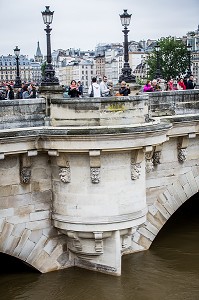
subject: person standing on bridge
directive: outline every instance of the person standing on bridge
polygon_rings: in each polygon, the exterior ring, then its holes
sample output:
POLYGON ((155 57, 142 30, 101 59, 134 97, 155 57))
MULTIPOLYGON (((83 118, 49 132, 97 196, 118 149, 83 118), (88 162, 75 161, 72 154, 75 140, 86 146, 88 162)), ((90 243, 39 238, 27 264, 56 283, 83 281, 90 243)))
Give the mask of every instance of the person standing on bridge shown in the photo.
POLYGON ((186 90, 186 86, 183 79, 184 78, 180 78, 177 84, 177 89, 180 90, 186 90))
POLYGON ((8 84, 7 86, 6 84, 6 98, 4 99, 10 100, 14 99, 14 92, 12 87, 10 87, 12 86, 8 84))
POLYGON ((193 79, 193 75, 192 74, 189 78, 189 80, 187 82, 187 89, 194 89, 195 88, 195 84, 193 79))
POLYGON ((147 81, 143 88, 143 92, 153 92, 154 90, 151 84, 151 80, 147 80, 147 81))
POLYGON ((91 97, 101 97, 100 86, 97 82, 97 81, 96 77, 93 77, 92 80, 92 82, 90 86, 89 85, 88 95, 91 97))
POLYGON ((103 76, 103 80, 101 81, 100 86, 101 96, 104 97, 110 96, 110 90, 107 83, 107 76, 103 76))
POLYGON ((130 93, 130 88, 128 87, 127 86, 125 81, 123 81, 122 80, 121 85, 119 89, 119 94, 123 96, 128 96, 130 93))
POLYGON ((83 95, 83 86, 80 80, 79 82, 78 80, 77 85, 80 93, 79 97, 82 97, 83 95))
POLYGON ((70 87, 69 85, 68 96, 69 94, 71 98, 79 97, 80 93, 79 89, 78 88, 77 84, 75 80, 72 80, 71 83, 70 87))
POLYGON ((172 77, 168 82, 167 85, 167 90, 170 91, 175 90, 174 85, 174 81, 172 77))

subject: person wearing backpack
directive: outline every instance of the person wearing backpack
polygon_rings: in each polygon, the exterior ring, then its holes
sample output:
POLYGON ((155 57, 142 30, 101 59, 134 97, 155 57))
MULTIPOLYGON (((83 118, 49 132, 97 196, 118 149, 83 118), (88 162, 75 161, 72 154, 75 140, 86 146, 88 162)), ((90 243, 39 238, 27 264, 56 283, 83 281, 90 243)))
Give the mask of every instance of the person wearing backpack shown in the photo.
POLYGON ((90 86, 89 87, 88 93, 90 97, 101 97, 100 86, 97 82, 97 81, 96 77, 93 77, 92 80, 92 82, 90 86))

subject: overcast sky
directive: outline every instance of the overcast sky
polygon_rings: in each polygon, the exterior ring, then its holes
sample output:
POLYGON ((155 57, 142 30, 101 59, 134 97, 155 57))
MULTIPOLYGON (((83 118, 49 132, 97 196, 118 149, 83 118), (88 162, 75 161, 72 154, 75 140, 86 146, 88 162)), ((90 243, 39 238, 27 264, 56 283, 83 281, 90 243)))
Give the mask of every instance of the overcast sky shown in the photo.
POLYGON ((123 34, 119 14, 123 13, 123 9, 128 9, 128 13, 132 13, 129 36, 129 40, 158 39, 161 37, 174 36, 180 37, 184 35, 189 31, 197 30, 199 22, 199 0, 193 0, 116 0, 25 0, 0 0, 0 18, 1 22, 0 31, 0 55, 4 55, 13 54, 13 50, 16 45, 21 49, 21 54, 29 55, 29 59, 35 55, 38 41, 43 55, 46 55, 46 34, 44 30, 45 26, 42 18, 41 11, 45 10, 45 6, 49 5, 54 14, 51 35, 51 40, 52 50, 73 48, 80 48, 83 50, 94 50, 96 45, 100 43, 123 42, 123 34))

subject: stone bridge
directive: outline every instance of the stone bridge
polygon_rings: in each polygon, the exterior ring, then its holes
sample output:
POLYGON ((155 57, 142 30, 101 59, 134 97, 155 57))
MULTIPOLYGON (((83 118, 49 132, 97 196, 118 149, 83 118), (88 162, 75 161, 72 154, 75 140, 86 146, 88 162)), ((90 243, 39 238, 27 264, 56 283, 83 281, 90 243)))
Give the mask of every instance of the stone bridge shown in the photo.
POLYGON ((0 101, 0 252, 16 257, 43 273, 75 266, 116 275, 121 275, 121 257, 126 254, 147 250, 164 224, 179 207, 199 190, 199 90, 163 92, 124 97, 65 99, 58 97, 52 97, 44 93, 41 99, 4 101, 0 101))

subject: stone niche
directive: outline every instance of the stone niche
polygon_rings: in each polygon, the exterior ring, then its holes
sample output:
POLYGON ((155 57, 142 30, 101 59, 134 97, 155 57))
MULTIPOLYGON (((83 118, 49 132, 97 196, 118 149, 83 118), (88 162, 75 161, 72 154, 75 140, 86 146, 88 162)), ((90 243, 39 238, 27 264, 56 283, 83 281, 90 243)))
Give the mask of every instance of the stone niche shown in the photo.
POLYGON ((53 218, 54 226, 58 228, 60 232, 65 234, 68 248, 77 265, 83 267, 117 275, 121 274, 121 258, 122 254, 131 249, 131 236, 137 226, 145 221, 146 211, 145 180, 145 161, 143 153, 138 155, 136 151, 112 152, 102 152, 98 150, 92 150, 87 153, 60 153, 58 157, 53 157, 52 162, 53 198, 53 218), (139 176, 132 178, 132 162, 139 165, 139 176))

